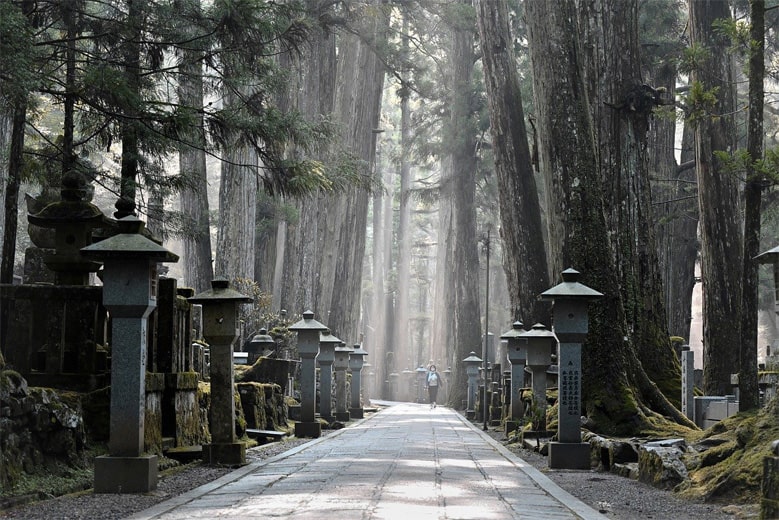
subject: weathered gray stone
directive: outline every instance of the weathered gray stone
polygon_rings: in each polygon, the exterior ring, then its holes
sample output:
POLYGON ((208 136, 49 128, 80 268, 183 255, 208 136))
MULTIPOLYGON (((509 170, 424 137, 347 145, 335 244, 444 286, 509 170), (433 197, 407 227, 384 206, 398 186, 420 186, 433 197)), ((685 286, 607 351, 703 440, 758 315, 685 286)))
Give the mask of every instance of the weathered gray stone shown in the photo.
POLYGON ((681 458, 684 452, 678 445, 674 446, 673 444, 662 445, 662 441, 657 443, 648 443, 642 446, 639 451, 639 460, 638 464, 640 481, 661 489, 673 489, 688 478, 688 471, 681 458))

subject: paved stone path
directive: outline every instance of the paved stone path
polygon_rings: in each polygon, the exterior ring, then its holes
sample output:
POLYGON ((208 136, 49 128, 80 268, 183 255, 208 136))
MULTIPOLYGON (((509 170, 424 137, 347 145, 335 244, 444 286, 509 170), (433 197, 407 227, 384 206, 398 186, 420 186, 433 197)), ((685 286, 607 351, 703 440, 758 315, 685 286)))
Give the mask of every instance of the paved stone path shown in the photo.
POLYGON ((245 466, 212 483, 165 502, 131 517, 135 519, 243 519, 260 518, 360 520, 389 519, 395 520, 442 519, 601 519, 605 517, 563 490, 534 468, 517 457, 453 410, 442 407, 432 409, 427 405, 397 403, 349 427, 266 460, 245 466))

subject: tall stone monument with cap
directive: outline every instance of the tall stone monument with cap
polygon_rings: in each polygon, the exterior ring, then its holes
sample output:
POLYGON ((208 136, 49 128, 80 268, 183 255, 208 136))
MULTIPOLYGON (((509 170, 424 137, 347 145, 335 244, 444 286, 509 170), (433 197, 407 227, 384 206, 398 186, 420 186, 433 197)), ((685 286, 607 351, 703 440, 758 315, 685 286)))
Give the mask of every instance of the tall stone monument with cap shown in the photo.
POLYGON ((235 432, 234 370, 233 357, 234 344, 239 335, 238 305, 251 303, 254 299, 231 288, 228 280, 217 278, 212 281, 212 288, 188 299, 191 304, 200 304, 202 308, 203 336, 210 348, 210 362, 211 402, 209 410, 209 427, 211 435, 211 443, 203 446, 203 460, 210 464, 221 464, 233 466, 246 464, 245 443, 238 441, 235 432))
POLYGON ((586 338, 588 330, 588 303, 604 295, 578 282, 579 272, 570 268, 562 272, 562 282, 541 294, 541 299, 553 301, 553 331, 558 340, 559 391, 558 406, 558 441, 549 443, 549 468, 562 469, 590 469, 590 457, 589 444, 581 442, 581 387, 582 369, 581 356, 582 344, 586 338))
POLYGON ((336 404, 335 411, 335 418, 339 421, 349 421, 351 417, 348 410, 347 395, 347 370, 349 367, 349 358, 353 349, 343 342, 335 348, 335 357, 333 365, 335 376, 336 404))
POLYGON ((362 383, 362 372, 365 365, 365 358, 369 353, 361 347, 363 346, 359 343, 354 345, 353 351, 349 355, 349 369, 352 376, 351 381, 351 389, 349 413, 352 419, 359 419, 364 417, 364 412, 361 401, 361 394, 364 387, 362 383))
POLYGON ((524 383, 524 371, 527 357, 526 350, 527 340, 521 337, 526 332, 521 321, 515 321, 512 325, 512 329, 502 334, 499 338, 507 340, 507 357, 511 365, 510 402, 510 417, 507 423, 507 428, 512 430, 517 428, 517 421, 524 416, 524 405, 520 397, 519 392, 524 383))
POLYGON ((319 353, 316 358, 317 363, 320 368, 320 414, 321 418, 329 422, 333 422, 335 418, 333 413, 332 398, 333 378, 332 378, 336 347, 342 343, 340 339, 333 335, 329 329, 320 334, 319 353))
POLYGON ((301 405, 301 420, 295 424, 295 436, 303 438, 307 437, 316 438, 321 437, 321 424, 316 420, 315 413, 316 394, 315 390, 316 380, 316 366, 315 362, 320 346, 320 333, 328 330, 326 326, 314 319, 314 313, 309 310, 304 312, 301 320, 290 326, 289 330, 297 333, 297 348, 301 361, 300 383, 301 405))
POLYGON ((109 455, 96 458, 94 468, 94 489, 96 493, 141 493, 156 489, 158 476, 157 455, 144 454, 145 385, 147 353, 147 332, 148 316, 156 306, 157 290, 157 262, 176 262, 179 257, 143 235, 144 223, 136 217, 128 216, 118 221, 119 234, 81 249, 81 254, 88 259, 103 262, 103 303, 110 315, 112 331, 111 356, 111 384, 109 434, 109 455))

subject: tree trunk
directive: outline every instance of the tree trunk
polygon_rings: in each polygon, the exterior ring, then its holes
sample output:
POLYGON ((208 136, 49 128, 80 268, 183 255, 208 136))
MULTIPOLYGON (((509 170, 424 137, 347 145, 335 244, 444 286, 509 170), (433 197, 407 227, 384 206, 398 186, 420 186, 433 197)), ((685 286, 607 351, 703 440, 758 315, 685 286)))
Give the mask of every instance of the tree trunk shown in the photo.
POLYGON ((398 258, 397 263, 397 290, 396 295, 397 309, 395 321, 395 349, 397 357, 412 369, 416 368, 414 364, 406 361, 412 359, 411 340, 411 331, 409 325, 411 249, 412 235, 410 228, 411 218, 411 202, 410 198, 411 176, 410 166, 411 128, 409 100, 410 90, 403 82, 410 80, 405 64, 408 59, 409 39, 408 33, 409 27, 407 9, 402 10, 402 55, 401 86, 399 90, 401 118, 400 184, 397 241, 398 258))
POLYGON ((739 352, 734 346, 740 344, 740 299, 742 283, 742 239, 739 215, 738 185, 735 176, 725 170, 714 152, 735 150, 733 78, 728 39, 713 27, 714 20, 730 18, 729 2, 720 0, 689 0, 690 42, 706 49, 708 58, 700 60, 691 75, 691 79, 708 91, 716 89, 717 101, 711 112, 698 120, 695 137, 696 164, 702 250, 701 257, 701 269, 703 288, 704 391, 708 395, 724 395, 731 392, 730 375, 739 371, 739 352))
POLYGON ((549 306, 536 297, 550 287, 540 208, 524 120, 521 96, 513 52, 513 39, 510 33, 506 0, 483 1, 479 3, 478 20, 488 104, 490 112, 490 128, 498 183, 501 223, 500 233, 503 243, 504 263, 513 319, 520 319, 531 325, 540 321, 549 325, 549 306))
MULTIPOLYGON (((319 297, 320 271, 320 248, 327 237, 320 230, 320 212, 326 211, 330 201, 324 196, 315 194, 298 200, 290 201, 298 215, 297 222, 287 222, 284 269, 281 286, 277 290, 281 293, 280 306, 296 315, 310 309, 315 313, 315 318, 328 326, 328 316, 319 297)), ((335 94, 336 64, 335 34, 315 25, 311 31, 301 59, 291 66, 296 71, 289 86, 291 107, 299 111, 310 121, 332 117, 335 94)), ((307 0, 307 11, 317 17, 325 12, 324 2, 320 0, 307 0)), ((325 150, 315 150, 314 154, 324 155, 325 150)))
MULTIPOLYGON (((480 322, 479 287, 479 261, 476 230, 475 189, 476 155, 475 157, 476 129, 474 118, 474 101, 472 89, 474 30, 458 24, 452 28, 452 38, 449 61, 451 69, 449 130, 445 139, 449 142, 447 153, 451 159, 452 177, 452 254, 453 264, 446 267, 452 270, 452 322, 455 354, 450 402, 459 403, 464 396, 467 378, 461 361, 476 347, 483 344, 480 322)), ((459 0, 462 5, 472 6, 471 0, 459 0)))
MULTIPOLYGON (((388 26, 389 16, 384 16, 381 9, 382 0, 372 0, 373 16, 355 16, 353 27, 359 36, 346 32, 342 37, 339 53, 338 83, 336 103, 336 112, 345 131, 341 134, 344 146, 367 164, 372 164, 375 158, 376 136, 374 129, 378 126, 384 80, 384 68, 371 46, 384 38, 388 26)), ((362 297, 362 276, 365 251, 368 208, 371 195, 366 189, 350 188, 339 199, 343 219, 333 243, 338 244, 337 254, 338 264, 329 290, 332 295, 329 305, 331 328, 338 331, 346 341, 358 342, 362 328, 360 322, 360 309, 362 297)))
MULTIPOLYGON (((207 174, 205 150, 206 141, 202 115, 198 115, 194 124, 183 142, 179 146, 179 175, 187 180, 187 184, 180 192, 180 207, 188 232, 183 238, 183 259, 184 283, 199 293, 209 289, 214 276, 212 258, 207 174)), ((199 52, 186 50, 181 58, 181 71, 178 89, 179 101, 182 105, 193 107, 203 107, 203 85, 201 56, 199 52)), ((190 0, 199 4, 200 0, 190 0)))
MULTIPOLYGON (((137 206, 135 199, 137 180, 141 149, 138 128, 139 123, 136 107, 127 106, 121 124, 122 153, 121 158, 120 196, 115 205, 114 217, 117 219, 136 214, 137 206)), ((145 0, 127 0, 126 32, 124 36, 122 56, 123 60, 122 66, 130 98, 140 99, 141 52, 142 28, 142 18, 145 11, 145 0)))
MULTIPOLYGON (((663 158, 657 159, 655 172, 659 179, 670 179, 670 182, 657 183, 654 192, 654 205, 660 262, 666 294, 666 307, 668 315, 668 329, 670 335, 684 338, 685 342, 689 342, 692 304, 692 295, 695 283, 695 268, 698 256, 699 245, 697 236, 698 224, 697 183, 695 179, 693 134, 688 124, 684 122, 680 165, 670 164, 663 158)), ((654 140, 650 139, 650 149, 661 149, 667 141, 661 137, 654 140)), ((659 129, 662 124, 658 122, 654 126, 659 129)), ((650 156, 658 157, 657 153, 650 156)), ((659 153, 661 157, 666 154, 659 153)))
POLYGON ((11 130, 10 148, 8 162, 8 179, 5 187, 4 212, 5 225, 2 246, 2 261, 0 265, 0 283, 9 284, 13 283, 13 275, 15 263, 17 230, 18 226, 18 203, 21 172, 23 165, 24 134, 26 122, 26 103, 20 102, 14 109, 11 130))
MULTIPOLYGON (((653 227, 647 151, 647 138, 653 109, 665 99, 658 99, 659 93, 647 89, 641 79, 640 56, 637 26, 638 1, 604 0, 583 3, 579 11, 582 27, 586 27, 584 48, 591 55, 584 61, 593 65, 588 78, 592 112, 595 125, 600 175, 603 183, 608 222, 623 305, 630 334, 630 342, 644 370, 667 398, 678 404, 680 400, 678 388, 681 383, 680 364, 668 336, 661 277, 657 257, 653 227), (618 48, 621 52, 608 52, 618 48)), ((656 402, 659 396, 644 396, 656 402)))
POLYGON ((590 306, 590 327, 582 358, 582 394, 584 411, 597 425, 597 430, 609 434, 636 432, 649 425, 646 416, 650 407, 679 421, 689 424, 662 396, 643 371, 632 346, 624 341, 627 332, 619 280, 614 276, 615 266, 604 209, 604 188, 598 166, 590 107, 581 64, 583 60, 578 39, 570 37, 577 34, 575 1, 567 0, 552 5, 542 0, 532 0, 525 3, 531 52, 539 137, 539 161, 547 182, 549 217, 553 250, 559 257, 560 265, 573 267, 582 272, 582 282, 602 292, 605 297, 590 306))
POLYGON ((757 370, 758 302, 758 265, 755 258, 760 252, 762 190, 765 181, 756 164, 763 157, 763 124, 764 86, 765 4, 764 0, 750 0, 750 13, 749 96, 749 114, 747 144, 748 158, 745 195, 744 254, 743 267, 743 294, 741 304, 741 322, 742 340, 740 344, 739 397, 739 411, 745 411, 759 408, 759 395, 757 370))
MULTIPOLYGON (((232 144, 226 152, 222 166, 219 191, 219 217, 215 269, 215 276, 224 277, 231 281, 242 278, 254 281, 255 229, 259 158, 254 149, 247 145, 232 144)), ((226 103, 230 103, 236 94, 226 93, 226 103)))

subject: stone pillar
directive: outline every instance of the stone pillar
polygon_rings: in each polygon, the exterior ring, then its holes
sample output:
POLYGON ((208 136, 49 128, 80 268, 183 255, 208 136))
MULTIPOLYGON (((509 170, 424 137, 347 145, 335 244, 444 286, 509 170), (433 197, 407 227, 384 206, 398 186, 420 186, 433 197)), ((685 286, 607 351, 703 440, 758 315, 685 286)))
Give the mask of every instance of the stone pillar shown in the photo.
POLYGON ((681 355, 681 384, 682 388, 681 399, 682 413, 693 422, 695 418, 694 407, 694 352, 690 350, 689 345, 683 345, 681 355))
POLYGON ((339 421, 345 422, 350 420, 351 416, 347 408, 347 375, 346 371, 349 365, 349 356, 353 349, 347 346, 342 342, 339 346, 335 348, 335 359, 333 365, 335 373, 336 403, 336 407, 335 418, 339 421))
POLYGON ((330 333, 331 331, 327 330, 320 335, 319 352, 316 361, 320 368, 320 416, 329 423, 334 421, 332 402, 332 388, 333 384, 332 375, 332 370, 335 357, 335 350, 337 346, 341 344, 341 340, 330 333))
POLYGON ((401 400, 399 392, 399 379, 400 377, 398 373, 389 373, 390 400, 399 401, 401 400))
POLYGON ((139 493, 154 490, 157 486, 157 456, 144 454, 145 387, 147 352, 147 328, 149 315, 156 306, 157 288, 157 262, 177 262, 176 255, 143 236, 144 223, 135 217, 127 217, 119 221, 119 234, 83 248, 80 253, 87 259, 103 260, 104 264, 103 304, 110 313, 112 326, 111 394, 109 428, 109 456, 96 457, 94 468, 94 489, 96 493, 139 493))
POLYGON ((425 395, 425 385, 426 383, 427 371, 424 367, 420 365, 416 370, 416 374, 417 394, 416 402, 420 404, 426 402, 425 395))
POLYGON ((467 401, 466 410, 466 418, 473 419, 475 415, 475 407, 477 396, 478 380, 479 368, 482 362, 482 360, 472 351, 467 358, 462 361, 465 366, 468 379, 467 401))
POLYGON ((315 360, 319 351, 320 332, 327 331, 327 327, 314 319, 314 313, 306 310, 303 314, 303 319, 292 325, 288 330, 296 332, 298 337, 297 348, 301 361, 300 382, 301 404, 301 420, 295 424, 295 435, 302 438, 307 437, 317 438, 321 436, 321 425, 315 418, 315 410, 316 394, 315 390, 316 378, 316 371, 315 360))
POLYGON ((524 336, 527 340, 527 363, 532 375, 532 386, 535 420, 539 429, 544 430, 545 424, 547 403, 546 398, 547 378, 546 373, 552 359, 552 351, 557 342, 555 336, 543 324, 537 323, 524 336))
POLYGON ((559 340, 558 349, 559 381, 558 416, 558 441, 549 443, 549 467, 557 469, 590 469, 590 448, 588 443, 581 443, 581 350, 588 331, 588 319, 587 306, 589 301, 602 297, 602 294, 578 282, 579 273, 573 269, 566 269, 562 274, 563 282, 541 294, 541 299, 553 301, 553 331, 559 340))
POLYGON ((362 384, 362 372, 365 365, 364 360, 367 353, 360 344, 355 344, 353 351, 349 355, 349 367, 351 374, 351 397, 349 411, 351 418, 358 419, 364 417, 364 413, 361 400, 361 392, 364 387, 362 384))
POLYGON ((203 460, 209 464, 242 465, 246 464, 245 443, 237 441, 235 430, 235 400, 233 351, 235 342, 239 335, 238 304, 251 303, 253 299, 230 288, 229 281, 225 279, 213 279, 211 289, 189 299, 190 303, 202 305, 203 335, 210 348, 210 364, 211 400, 209 411, 209 427, 211 435, 211 443, 203 446, 203 460))
POLYGON ((526 355, 527 339, 522 337, 526 332, 521 321, 515 321, 512 325, 512 329, 499 336, 507 341, 507 356, 511 366, 511 381, 510 398, 511 408, 509 420, 512 424, 507 423, 507 429, 511 430, 516 429, 518 422, 525 414, 524 406, 519 394, 524 382, 524 370, 526 362, 526 355))

